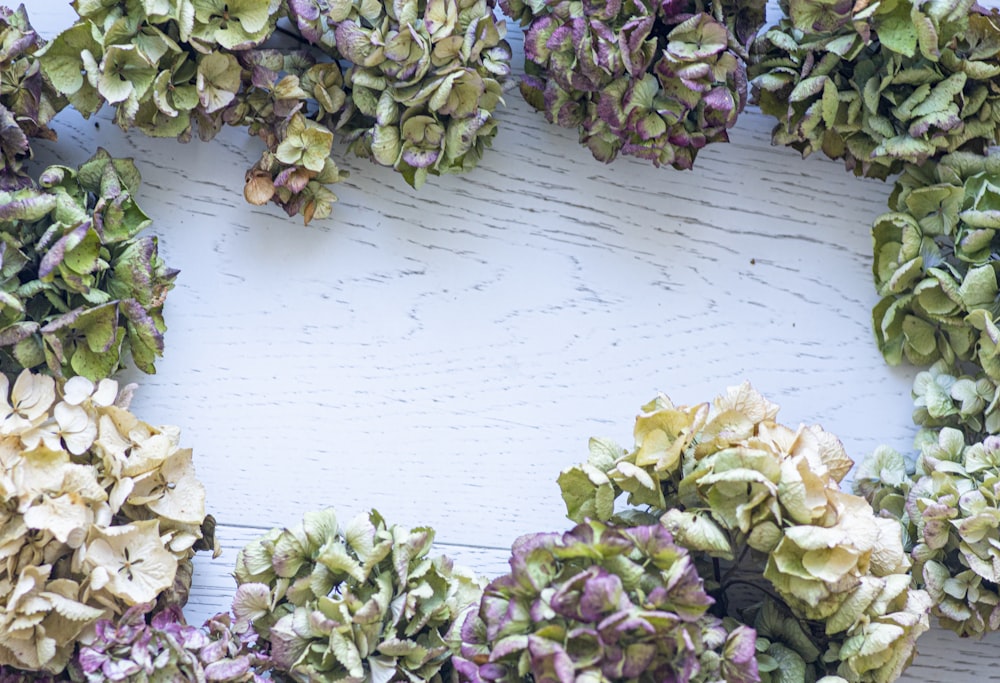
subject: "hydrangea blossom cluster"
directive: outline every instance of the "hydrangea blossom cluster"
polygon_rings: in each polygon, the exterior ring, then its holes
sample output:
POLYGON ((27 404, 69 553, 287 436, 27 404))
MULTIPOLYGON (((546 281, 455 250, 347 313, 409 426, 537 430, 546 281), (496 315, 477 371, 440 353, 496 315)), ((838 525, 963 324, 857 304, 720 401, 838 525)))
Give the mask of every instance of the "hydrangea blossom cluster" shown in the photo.
POLYGON ((247 625, 236 630, 229 615, 218 615, 209 620, 202 629, 187 624, 176 604, 150 615, 153 604, 131 606, 118 620, 102 620, 97 623, 94 640, 82 647, 70 666, 71 681, 82 683, 157 681, 232 683, 262 683, 266 680, 261 674, 267 667, 266 658, 254 650, 255 635, 247 625))
POLYGON ((253 204, 276 203, 290 215, 301 213, 307 222, 330 215, 336 197, 327 187, 347 177, 330 158, 335 133, 339 131, 357 154, 398 170, 411 185, 419 186, 429 174, 460 172, 474 166, 497 129, 492 113, 501 101, 501 82, 509 73, 510 48, 504 40, 504 24, 494 19, 489 0, 410 0, 401 3, 312 0, 244 0, 226 3, 213 0, 146 0, 124 6, 119 3, 76 3, 80 21, 54 39, 41 54, 42 71, 75 108, 88 117, 106 102, 116 108, 115 121, 124 128, 136 127, 151 135, 189 139, 195 133, 210 140, 224 125, 245 126, 267 146, 246 176, 245 198, 253 204), (279 18, 288 16, 300 45, 291 48, 273 39, 279 18))
POLYGON ((549 533, 523 536, 514 543, 510 560, 511 572, 491 582, 486 588, 478 612, 470 613, 463 624, 461 654, 454 661, 459 681, 473 683, 548 681, 652 681, 756 683, 759 679, 755 654, 755 632, 749 627, 724 621, 706 612, 714 601, 706 592, 688 551, 674 543, 670 533, 661 525, 620 528, 589 520, 564 534, 549 533))
POLYGON ((45 367, 56 376, 82 375, 96 381, 109 376, 122 367, 127 353, 139 369, 152 374, 156 355, 162 355, 164 325, 162 309, 167 291, 172 288, 177 271, 168 269, 158 255, 156 237, 138 235, 151 221, 133 200, 141 178, 131 159, 113 159, 102 149, 78 169, 52 165, 41 174, 38 184, 12 191, 0 190, 0 370, 12 378, 20 369, 45 367))
POLYGON ((877 218, 873 226, 874 272, 877 289, 882 299, 873 310, 873 323, 879 347, 889 364, 897 364, 904 358, 916 365, 929 365, 940 360, 957 375, 967 366, 973 374, 983 373, 992 382, 1000 381, 1000 334, 994 309, 998 294, 996 274, 1000 224, 1000 157, 958 153, 918 166, 910 166, 898 180, 889 202, 892 211, 877 218))
POLYGON ((957 0, 856 3, 821 0, 783 0, 786 17, 768 31, 756 48, 754 75, 755 96, 762 110, 780 121, 773 131, 773 143, 791 146, 806 155, 820 150, 833 159, 841 159, 857 175, 882 178, 902 170, 904 162, 917 163, 961 149, 980 153, 1000 139, 1000 26, 996 9, 989 13, 973 0, 957 0))
POLYGON ((934 603, 933 612, 943 626, 963 636, 979 636, 1000 628, 1000 495, 1000 437, 989 436, 979 441, 969 441, 959 429, 945 427, 936 432, 925 431, 919 442, 919 455, 915 464, 892 449, 882 447, 861 463, 855 477, 855 486, 884 516, 900 520, 905 532, 906 547, 913 559, 914 581, 929 593, 934 603))
POLYGON ((247 545, 238 556, 235 575, 239 585, 232 607, 239 624, 250 620, 270 658, 276 674, 303 683, 320 680, 424 681, 438 683, 449 679, 448 665, 457 645, 460 619, 481 597, 481 584, 473 574, 456 566, 445 556, 428 557, 434 535, 432 529, 388 526, 376 511, 357 517, 341 528, 332 509, 307 514, 296 528, 272 531, 247 545))
POLYGON ((916 439, 919 444, 929 438, 936 438, 939 430, 945 426, 961 430, 970 442, 980 441, 988 435, 1000 432, 1000 390, 996 381, 981 372, 974 376, 969 374, 957 375, 944 360, 938 360, 929 368, 916 375, 913 388, 914 406, 913 421, 922 428, 916 439))
POLYGON ((47 127, 48 123, 66 103, 42 75, 34 55, 45 43, 32 28, 23 5, 14 10, 0 5, 0 110, 0 191, 10 191, 30 186, 32 182, 22 169, 23 161, 31 156, 30 138, 55 139, 55 133, 47 127))
POLYGON ((523 97, 552 123, 579 130, 580 140, 599 161, 610 162, 620 153, 681 169, 690 169, 699 150, 710 142, 728 141, 728 131, 735 123, 747 100, 746 49, 764 20, 764 2, 757 0, 718 1, 709 3, 668 0, 546 0, 542 2, 500 0, 505 13, 519 20, 525 31, 525 75, 520 86, 523 97))
POLYGON ((850 681, 893 681, 913 658, 915 639, 928 628, 929 596, 910 587, 909 560, 903 550, 899 524, 894 520, 876 517, 865 499, 840 490, 839 483, 853 465, 837 438, 815 426, 790 429, 775 422, 778 408, 746 384, 731 388, 711 405, 678 406, 662 395, 644 407, 635 425, 635 447, 628 451, 608 441, 592 439, 589 462, 565 470, 558 479, 572 520, 592 518, 630 524, 638 520, 660 521, 698 561, 701 574, 723 610, 733 612, 735 596, 751 589, 763 599, 746 617, 766 641, 758 659, 761 672, 794 670, 803 681, 834 675, 850 681), (615 514, 614 503, 625 492, 629 507, 615 514))
POLYGON ((355 154, 399 171, 410 185, 419 188, 430 174, 459 173, 475 166, 496 134, 497 124, 493 113, 502 100, 502 85, 510 73, 511 48, 505 40, 506 22, 494 18, 494 0, 409 0, 370 2, 343 0, 288 0, 289 15, 305 39, 335 58, 351 63, 342 78, 351 102, 344 113, 332 112, 322 120, 329 128, 342 130, 355 154))
POLYGON ((119 393, 117 383, 106 378, 96 385, 79 375, 58 386, 53 378, 24 370, 11 389, 5 376, 0 375, 0 490, 5 491, 0 539, 0 666, 58 674, 68 663, 77 641, 98 619, 123 614, 130 606, 157 601, 164 605, 184 603, 190 586, 192 553, 213 546, 211 518, 204 515, 205 490, 194 474, 191 450, 179 448, 177 428, 154 428, 127 411, 130 390, 119 393))

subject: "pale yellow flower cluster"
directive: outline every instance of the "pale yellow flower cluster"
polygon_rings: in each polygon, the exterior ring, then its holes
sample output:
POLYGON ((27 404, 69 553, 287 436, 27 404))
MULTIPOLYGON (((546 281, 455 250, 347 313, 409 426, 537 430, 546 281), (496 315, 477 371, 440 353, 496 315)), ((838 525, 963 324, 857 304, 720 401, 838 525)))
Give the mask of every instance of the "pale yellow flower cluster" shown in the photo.
POLYGON ((186 568, 197 544, 206 544, 201 528, 205 520, 205 489, 194 475, 191 450, 178 448, 179 431, 172 427, 151 427, 126 410, 130 391, 119 392, 117 383, 106 378, 96 385, 83 377, 73 377, 60 386, 51 378, 24 370, 13 385, 0 374, 0 493, 4 502, 0 514, 0 665, 57 673, 64 668, 78 640, 85 640, 97 619, 121 613, 130 606, 154 601, 191 572, 186 568))

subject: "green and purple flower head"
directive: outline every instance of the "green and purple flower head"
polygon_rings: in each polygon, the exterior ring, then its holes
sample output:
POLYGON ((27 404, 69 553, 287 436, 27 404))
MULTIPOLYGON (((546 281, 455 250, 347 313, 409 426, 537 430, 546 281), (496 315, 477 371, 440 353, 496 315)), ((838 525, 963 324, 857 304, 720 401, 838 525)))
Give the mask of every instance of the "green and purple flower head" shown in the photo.
POLYGON ((15 10, 0 6, 0 165, 0 190, 9 191, 31 186, 32 182, 22 169, 23 162, 31 157, 30 138, 55 139, 55 133, 46 125, 66 103, 43 76, 35 54, 45 43, 30 24, 23 4, 15 10))
POLYGON ((158 255, 157 238, 138 234, 152 222, 134 200, 141 178, 131 159, 112 159, 105 150, 101 150, 78 168, 52 166, 43 171, 37 183, 12 191, 0 190, 0 370, 13 378, 22 368, 46 368, 55 376, 81 375, 95 381, 111 376, 131 358, 135 366, 149 374, 155 371, 154 361, 163 351, 163 304, 178 272, 167 267, 158 255))
POLYGON ((687 550, 675 544, 669 531, 661 525, 619 528, 588 520, 565 534, 549 533, 523 536, 514 543, 510 560, 511 572, 488 584, 478 611, 470 613, 463 624, 461 655, 453 660, 460 681, 467 683, 551 682, 668 680, 677 682, 726 680, 735 683, 758 682, 754 629, 726 622, 707 612, 714 601, 707 593, 687 550))
POLYGON ((755 96, 763 111, 779 119, 773 133, 773 143, 791 146, 805 155, 821 150, 829 157, 842 160, 856 175, 883 178, 902 170, 904 163, 918 163, 960 150, 981 154, 1000 139, 1000 18, 996 9, 987 11, 973 0, 847 2, 840 0, 784 0, 785 18, 766 32, 755 47, 755 64, 752 71, 755 96))
POLYGON ((97 622, 93 640, 80 648, 69 670, 70 680, 81 683, 152 681, 210 681, 214 683, 261 683, 266 680, 262 674, 268 668, 266 656, 253 648, 257 636, 246 626, 236 630, 229 615, 215 615, 201 629, 186 623, 178 607, 174 606, 152 613, 153 604, 140 604, 131 608, 117 620, 102 620, 97 622))
POLYGON ((900 525, 893 519, 876 516, 866 500, 841 490, 839 484, 853 464, 838 439, 817 426, 787 427, 776 422, 778 407, 745 384, 732 388, 709 404, 676 405, 663 395, 644 406, 634 425, 635 446, 627 449, 605 439, 592 439, 589 461, 562 471, 558 481, 571 519, 595 518, 622 525, 659 523, 669 529, 678 545, 687 548, 721 616, 736 618, 757 629, 757 667, 763 681, 779 681, 791 671, 799 681, 838 676, 849 681, 890 682, 898 676, 913 657, 916 638, 928 628, 929 595, 911 587, 910 561, 904 551, 900 525), (628 504, 616 510, 615 500, 623 496, 628 504))
POLYGON ((526 100, 555 124, 580 130, 580 139, 598 160, 610 162, 619 154, 639 157, 655 164, 690 169, 698 151, 708 143, 728 140, 728 132, 747 101, 746 46, 763 21, 763 2, 744 0, 707 6, 682 0, 549 0, 537 3, 507 0, 501 3, 506 13, 518 19, 525 30, 525 74, 520 89, 526 100))

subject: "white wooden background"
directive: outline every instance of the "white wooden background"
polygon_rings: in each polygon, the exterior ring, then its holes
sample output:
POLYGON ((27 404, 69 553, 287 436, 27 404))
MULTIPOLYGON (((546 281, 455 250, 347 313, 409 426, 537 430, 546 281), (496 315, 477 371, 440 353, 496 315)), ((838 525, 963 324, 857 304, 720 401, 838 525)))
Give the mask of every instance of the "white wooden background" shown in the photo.
MULTIPOLYGON (((685 403, 708 401, 728 386, 747 379, 782 408, 781 421, 818 423, 839 436, 856 461, 883 443, 907 451, 915 431, 910 418, 912 369, 886 367, 873 341, 870 222, 885 210, 890 184, 856 179, 835 162, 769 146, 772 121, 751 107, 739 120, 729 145, 711 145, 699 155, 694 172, 677 172, 622 158, 609 167, 594 160, 572 132, 548 124, 513 91, 498 116, 502 128, 481 166, 463 177, 433 178, 417 193, 391 171, 339 154, 337 163, 351 171, 331 218, 305 226, 273 207, 254 208, 242 200, 243 171, 259 156, 260 143, 238 130, 225 131, 211 143, 180 144, 117 129, 107 109, 87 122, 70 110, 57 118, 58 142, 38 145, 40 162, 78 164, 101 145, 117 156, 134 156, 144 177, 140 203, 153 218, 162 256, 182 273, 167 300, 166 352, 155 375, 125 374, 140 385, 132 409, 147 422, 179 425, 206 488, 225 552, 219 560, 198 559, 188 617, 193 623, 228 607, 236 551, 269 527, 295 524, 307 510, 333 505, 344 519, 375 506, 391 522, 436 527, 438 549, 491 576, 504 572, 510 543, 522 533, 568 528, 555 479, 560 469, 585 459, 589 435, 611 436, 628 445, 635 411, 660 390, 685 403)), ((998 681, 1000 634, 969 642, 935 629, 920 640, 920 654, 904 681, 998 681)), ((26 0, 34 25, 50 38, 75 17, 64 0, 26 0)), ((515 54, 521 51, 519 30, 510 27, 515 54)))

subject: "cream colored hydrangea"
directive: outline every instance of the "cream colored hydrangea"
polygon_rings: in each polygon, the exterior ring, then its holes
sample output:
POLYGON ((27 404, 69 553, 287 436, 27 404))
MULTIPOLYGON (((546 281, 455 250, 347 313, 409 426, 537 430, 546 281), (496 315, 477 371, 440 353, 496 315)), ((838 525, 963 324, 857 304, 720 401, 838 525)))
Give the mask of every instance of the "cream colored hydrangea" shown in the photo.
POLYGON ((126 409, 131 389, 121 391, 112 379, 96 384, 80 376, 61 383, 25 370, 11 386, 0 374, 0 489, 5 504, 0 508, 0 666, 53 673, 62 672, 79 637, 84 637, 98 619, 123 613, 128 607, 158 600, 185 601, 193 550, 213 545, 206 522, 204 488, 194 475, 191 450, 179 447, 179 430, 169 427, 157 428, 142 422, 126 409))
POLYGON ((661 522, 692 555, 713 595, 733 615, 757 629, 758 663, 762 681, 820 679, 826 674, 851 682, 889 683, 913 658, 915 639, 928 628, 929 595, 912 587, 900 524, 894 519, 877 517, 867 501, 839 489, 852 464, 838 438, 816 426, 787 427, 776 422, 778 408, 745 383, 709 403, 678 407, 663 395, 643 407, 635 422, 635 447, 629 451, 606 440, 594 439, 587 463, 563 470, 559 481, 571 520, 589 517, 624 524, 661 522), (760 607, 741 608, 748 593, 760 607), (614 502, 625 494, 626 504, 616 511, 614 502))

